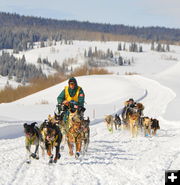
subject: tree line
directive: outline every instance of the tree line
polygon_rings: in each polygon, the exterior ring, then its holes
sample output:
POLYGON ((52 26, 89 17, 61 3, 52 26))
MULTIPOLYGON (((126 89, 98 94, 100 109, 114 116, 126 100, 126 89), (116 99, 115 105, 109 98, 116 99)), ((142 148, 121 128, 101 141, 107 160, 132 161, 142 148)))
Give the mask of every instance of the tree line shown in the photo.
POLYGON ((8 79, 10 79, 14 78, 14 80, 20 83, 24 83, 28 82, 32 79, 34 78, 45 77, 45 76, 42 71, 41 67, 39 68, 32 64, 27 64, 26 61, 25 57, 23 54, 22 58, 18 59, 8 53, 3 51, 1 56, 0 57, 0 75, 4 76, 8 76, 8 79))
MULTIPOLYGON (((88 66, 93 67, 99 67, 114 66, 118 66, 130 65, 135 62, 133 57, 129 59, 122 57, 119 52, 114 52, 108 48, 106 51, 101 50, 96 47, 94 49, 91 47, 90 46, 87 52, 85 49, 84 54, 84 56, 87 62, 88 66)), ((119 46, 118 44, 118 48, 119 50, 119 46)))
POLYGON ((180 29, 173 29, 161 27, 139 27, 120 25, 116 25, 95 23, 75 21, 59 20, 42 18, 38 17, 28 16, 22 16, 15 14, 0 12, 0 49, 13 49, 19 51, 30 49, 33 47, 33 42, 39 42, 43 41, 52 40, 59 41, 63 39, 66 40, 100 40, 104 41, 113 40, 118 40, 123 39, 127 41, 131 39, 142 39, 147 41, 152 40, 157 42, 159 41, 176 42, 180 42, 180 29))

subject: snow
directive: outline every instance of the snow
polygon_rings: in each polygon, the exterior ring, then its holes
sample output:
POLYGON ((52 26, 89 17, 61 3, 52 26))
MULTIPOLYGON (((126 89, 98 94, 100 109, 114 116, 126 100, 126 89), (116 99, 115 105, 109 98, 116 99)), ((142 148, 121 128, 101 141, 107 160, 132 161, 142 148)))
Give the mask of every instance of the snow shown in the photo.
MULTIPOLYGON (((171 55, 179 60, 175 61, 169 60, 164 60, 160 53, 146 51, 142 54, 136 53, 129 53, 128 57, 135 56, 139 59, 133 66, 110 68, 120 75, 97 75, 77 77, 78 84, 82 87, 86 95, 86 111, 85 116, 89 116, 91 120, 90 130, 91 130, 89 150, 85 156, 81 156, 78 160, 68 155, 68 148, 61 152, 62 156, 58 163, 50 166, 47 158, 42 158, 38 161, 33 160, 30 165, 25 163, 25 150, 23 128, 22 124, 26 122, 38 121, 40 123, 47 118, 48 114, 53 114, 57 102, 56 98, 67 83, 66 81, 42 91, 14 102, 0 105, 0 173, 1 175, 0 184, 5 185, 29 185, 41 184, 48 185, 57 185, 61 184, 70 185, 85 185, 83 184, 94 185, 100 184, 105 185, 118 185, 122 184, 127 185, 161 185, 165 184, 165 170, 178 170, 180 165, 180 119, 178 113, 180 102, 180 88, 179 84, 180 74, 180 65, 179 61, 180 51, 180 47, 176 46, 171 46, 173 51, 166 53, 167 57, 171 55), (159 119, 161 128, 154 137, 146 137, 140 132, 137 138, 131 138, 129 131, 123 130, 117 130, 112 133, 108 132, 103 121, 104 115, 120 112, 123 107, 123 102, 132 97, 145 105, 144 115, 159 119), (132 71, 139 73, 136 75, 124 75, 124 71, 132 71), (42 104, 45 100, 49 104, 42 104)), ((115 48, 118 45, 111 43, 115 48)))
MULTIPOLYGON (((70 58, 74 58, 77 60, 77 64, 72 64, 73 68, 80 65, 84 64, 85 60, 84 59, 84 51, 88 52, 89 48, 91 47, 93 52, 95 49, 95 47, 99 50, 106 52, 109 49, 113 51, 117 56, 117 58, 120 54, 123 58, 130 59, 134 58, 136 64, 131 66, 108 67, 110 71, 117 72, 117 70, 120 74, 124 74, 126 72, 136 72, 142 74, 154 74, 164 70, 170 66, 176 63, 176 60, 172 60, 172 58, 180 60, 180 50, 178 46, 170 45, 170 52, 162 53, 164 52, 159 52, 151 51, 150 48, 151 48, 150 44, 143 43, 139 43, 143 48, 143 52, 141 53, 132 52, 128 52, 129 46, 131 43, 126 42, 126 51, 117 51, 118 45, 120 42, 114 41, 105 42, 95 41, 73 41, 73 44, 69 45, 59 42, 55 45, 42 48, 38 48, 26 51, 20 52, 18 54, 14 54, 15 57, 20 58, 24 55, 26 59, 27 63, 31 63, 37 65, 37 61, 39 57, 42 59, 48 59, 48 61, 52 63, 56 60, 60 65, 66 60, 70 58), (151 69, 151 65, 155 65, 153 72, 151 69), (155 64, 160 63, 157 65, 155 64)), ((52 72, 45 70, 47 74, 52 72)), ((124 43, 125 42, 121 42, 123 48, 124 43)))
POLYGON ((3 90, 5 86, 10 85, 10 86, 15 88, 20 84, 15 81, 13 80, 8 80, 7 77, 4 77, 0 75, 0 91, 2 88, 3 90))

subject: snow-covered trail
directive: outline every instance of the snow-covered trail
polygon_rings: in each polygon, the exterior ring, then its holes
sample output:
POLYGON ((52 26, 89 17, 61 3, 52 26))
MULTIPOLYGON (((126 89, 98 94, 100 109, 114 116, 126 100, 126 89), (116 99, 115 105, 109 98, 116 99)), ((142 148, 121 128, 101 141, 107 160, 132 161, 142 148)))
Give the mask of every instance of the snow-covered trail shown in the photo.
POLYGON ((161 128, 157 135, 158 136, 145 138, 141 132, 137 138, 132 139, 129 132, 119 130, 109 134, 103 122, 91 126, 91 140, 88 153, 84 157, 81 156, 80 160, 76 160, 72 157, 68 156, 68 150, 67 146, 62 153, 62 157, 58 162, 58 163, 51 166, 48 165, 48 159, 41 159, 38 161, 33 160, 31 165, 25 163, 25 156, 24 137, 14 139, 0 140, 0 185, 34 185, 32 184, 57 185, 62 184, 69 185, 79 185, 90 184, 94 185, 101 184, 106 185, 110 184, 117 185, 123 184, 128 185, 136 184, 134 185, 163 185, 164 183, 165 170, 170 169, 177 169, 180 165, 180 124, 168 121, 163 119, 163 115, 168 104, 172 100, 174 96, 173 92, 169 89, 163 86, 157 82, 140 76, 135 76, 131 77, 127 77, 147 90, 147 96, 142 101, 145 105, 145 115, 155 117, 159 119, 161 128))
POLYGON ((177 147, 180 143, 174 143, 175 140, 180 142, 180 128, 176 127, 169 129, 170 124, 165 127, 161 126, 163 128, 158 132, 158 136, 150 138, 144 138, 141 132, 138 137, 134 139, 130 138, 130 135, 128 131, 116 131, 112 134, 107 131, 104 122, 91 127, 91 142, 88 153, 80 160, 76 160, 72 157, 68 157, 68 151, 67 146, 62 153, 62 157, 57 164, 50 166, 48 164, 48 159, 41 159, 38 161, 33 160, 31 165, 25 163, 25 158, 24 137, 13 140, 1 140, 1 150, 0 155, 1 163, 0 167, 1 175, 1 184, 5 185, 34 184, 68 184, 66 185, 75 184, 130 184, 144 185, 146 184, 159 185, 164 184, 164 171, 172 167, 173 163, 180 155, 180 149, 177 147))

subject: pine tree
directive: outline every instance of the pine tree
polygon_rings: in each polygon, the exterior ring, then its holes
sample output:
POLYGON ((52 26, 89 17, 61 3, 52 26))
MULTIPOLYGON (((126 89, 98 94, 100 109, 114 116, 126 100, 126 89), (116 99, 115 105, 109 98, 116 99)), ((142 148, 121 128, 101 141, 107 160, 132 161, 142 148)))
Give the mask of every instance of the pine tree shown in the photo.
POLYGON ((95 47, 95 49, 94 56, 97 57, 98 57, 97 47, 95 47))
POLYGON ((42 64, 42 61, 40 57, 37 59, 37 63, 39 64, 42 64))
POLYGON ((41 48, 45 47, 45 45, 44 41, 42 41, 41 40, 40 45, 41 48))
POLYGON ((123 58, 120 56, 119 55, 118 62, 121 67, 123 64, 123 58))
POLYGON ((155 50, 154 43, 153 41, 151 44, 151 50, 154 51, 155 50))
POLYGON ((87 52, 85 48, 84 55, 85 59, 87 56, 87 52))
POLYGON ((113 58, 114 55, 113 54, 112 49, 110 53, 110 58, 113 58))
POLYGON ((139 46, 139 52, 143 52, 143 50, 142 46, 139 46))
POLYGON ((121 43, 119 43, 118 46, 118 51, 121 51, 122 50, 121 43))
POLYGON ((92 48, 90 47, 88 51, 88 56, 89 58, 92 57, 92 48))
POLYGON ((168 43, 166 46, 166 51, 170 52, 168 51, 170 51, 170 47, 168 43))
POLYGON ((156 51, 160 52, 161 50, 161 44, 159 42, 156 48, 156 51))
POLYGON ((123 51, 127 50, 126 49, 126 44, 124 43, 123 47, 123 51))

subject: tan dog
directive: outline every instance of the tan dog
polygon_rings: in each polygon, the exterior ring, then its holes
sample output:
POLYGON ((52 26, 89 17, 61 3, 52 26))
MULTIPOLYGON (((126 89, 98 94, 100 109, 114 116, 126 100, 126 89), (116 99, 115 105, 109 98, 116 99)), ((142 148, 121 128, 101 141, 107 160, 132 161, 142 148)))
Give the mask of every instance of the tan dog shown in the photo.
POLYGON ((130 128, 130 132, 132 137, 137 137, 138 131, 138 124, 139 114, 137 113, 133 113, 129 115, 129 118, 128 123, 130 128))
POLYGON ((67 140, 69 149, 69 153, 71 156, 75 153, 73 153, 73 147, 75 143, 76 152, 75 157, 76 158, 78 158, 80 155, 82 143, 82 120, 80 119, 80 115, 78 115, 77 111, 73 113, 70 113, 69 118, 69 129, 67 133, 67 140))
POLYGON ((114 120, 113 122, 113 116, 111 115, 106 115, 105 117, 105 121, 108 131, 113 132, 113 124, 114 120))
POLYGON ((144 117, 143 120, 144 134, 145 137, 149 135, 150 137, 151 135, 151 128, 152 120, 148 117, 144 117))

